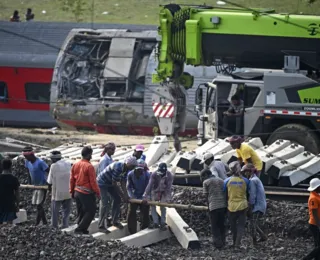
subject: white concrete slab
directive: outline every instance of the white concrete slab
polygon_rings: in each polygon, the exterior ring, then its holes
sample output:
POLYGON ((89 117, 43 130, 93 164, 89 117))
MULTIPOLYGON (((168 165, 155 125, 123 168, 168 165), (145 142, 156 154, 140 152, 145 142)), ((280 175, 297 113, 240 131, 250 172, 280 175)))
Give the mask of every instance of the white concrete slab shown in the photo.
MULTIPOLYGON (((93 220, 90 225, 88 229, 89 233, 90 234, 97 233, 98 231, 98 218, 97 218, 93 220)), ((73 233, 77 227, 77 224, 76 224, 74 225, 73 225, 68 228, 62 229, 62 232, 71 233, 73 233)))
POLYGON ((157 162, 151 166, 149 168, 150 172, 152 172, 156 170, 157 170, 158 167, 160 163, 164 162, 165 163, 169 166, 172 162, 176 156, 177 154, 177 152, 176 151, 172 151, 170 150, 160 158, 158 162, 157 162))
POLYGON ((281 139, 277 140, 266 148, 265 147, 266 153, 275 153, 282 150, 283 149, 287 147, 291 144, 291 141, 287 140, 286 140, 281 139))
POLYGON ((26 222, 27 220, 27 213, 25 209, 20 209, 18 213, 17 211, 17 220, 16 218, 13 222, 13 224, 17 224, 26 222))
POLYGON ((175 157, 172 161, 168 166, 168 170, 173 174, 175 174, 177 167, 177 165, 180 159, 184 154, 186 152, 180 151, 181 152, 177 153, 175 157))
POLYGON ((260 157, 263 162, 265 166, 264 168, 266 173, 272 165, 277 161, 282 160, 286 160, 296 156, 297 155, 303 152, 304 152, 304 147, 300 145, 296 144, 291 144, 290 146, 286 146, 286 147, 280 150, 278 150, 278 152, 273 153, 269 153, 264 156, 260 157))
POLYGON ((120 241, 128 246, 141 247, 147 246, 167 239, 171 237, 173 235, 172 234, 168 228, 166 231, 162 231, 159 229, 144 229, 132 235, 119 239, 119 241, 120 241))
POLYGON ((271 166, 267 172, 267 176, 268 175, 275 179, 279 179, 282 175, 284 173, 287 171, 291 171, 304 164, 311 160, 315 155, 309 152, 305 151, 306 152, 301 153, 294 157, 287 160, 280 160, 276 162, 271 166))
POLYGON ((177 167, 181 168, 185 170, 189 171, 191 170, 191 166, 193 162, 197 155, 196 151, 190 151, 192 152, 187 152, 182 156, 178 162, 177 167))
POLYGON ((320 168, 320 154, 319 154, 312 159, 306 163, 298 167, 297 169, 283 173, 281 177, 280 176, 279 185, 282 186, 288 186, 286 187, 294 186, 318 173, 320 168))
MULTIPOLYGON (((192 248, 190 249, 195 249, 200 247, 200 243, 196 233, 188 226, 174 208, 167 208, 166 218, 166 222, 167 224, 170 228, 183 248, 187 249, 192 248)), ((157 210, 158 214, 161 214, 160 207, 157 206, 157 210)))
POLYGON ((153 140, 146 153, 145 152, 146 158, 146 162, 148 166, 150 166, 156 163, 169 149, 169 142, 166 136, 156 136, 153 140))
MULTIPOLYGON (((125 227, 122 229, 120 229, 116 227, 112 226, 107 229, 112 233, 107 234, 102 232, 97 232, 92 234, 92 236, 93 238, 105 241, 119 239, 130 235, 128 228, 127 223, 123 223, 121 224, 125 227)), ((137 227, 137 228, 139 232, 139 224, 137 227)))

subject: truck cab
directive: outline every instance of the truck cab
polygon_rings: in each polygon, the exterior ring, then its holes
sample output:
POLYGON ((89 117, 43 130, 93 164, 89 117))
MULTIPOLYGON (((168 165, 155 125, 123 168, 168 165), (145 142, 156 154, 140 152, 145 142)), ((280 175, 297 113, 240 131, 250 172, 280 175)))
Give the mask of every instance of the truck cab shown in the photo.
POLYGON ((198 86, 195 102, 196 106, 195 110, 198 115, 198 145, 202 145, 208 140, 212 138, 224 138, 233 135, 260 137, 263 142, 268 145, 279 139, 286 139, 304 146, 312 153, 317 154, 320 152, 320 136, 319 132, 320 126, 320 104, 311 98, 318 96, 319 90, 318 83, 304 74, 300 73, 288 73, 281 71, 260 71, 249 71, 239 72, 229 76, 225 76, 219 75, 211 82, 204 84, 198 86), (241 105, 237 114, 225 112, 232 111, 232 102, 235 96, 241 100, 241 105))

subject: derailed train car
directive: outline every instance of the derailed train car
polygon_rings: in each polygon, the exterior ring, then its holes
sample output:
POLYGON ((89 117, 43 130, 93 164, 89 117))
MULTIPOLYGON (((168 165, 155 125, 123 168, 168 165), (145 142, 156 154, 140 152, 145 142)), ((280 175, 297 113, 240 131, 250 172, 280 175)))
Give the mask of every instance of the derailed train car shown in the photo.
MULTIPOLYGON (((96 30, 80 29, 74 29, 69 34, 57 58, 52 80, 50 100, 50 112, 59 123, 70 125, 76 128, 87 128, 96 130, 103 133, 152 135, 158 132, 158 125, 152 107, 151 96, 159 85, 152 83, 152 75, 157 65, 155 58, 157 47, 157 34, 156 30, 144 31, 139 31, 103 29, 96 30)), ((197 118, 194 112, 195 88, 188 90, 188 112, 186 130, 184 134, 196 134, 197 118)), ((185 71, 195 75, 195 86, 212 80, 216 75, 216 71, 212 68, 199 67, 195 68, 190 66, 185 71)), ((165 116, 171 117, 169 108, 165 116)))

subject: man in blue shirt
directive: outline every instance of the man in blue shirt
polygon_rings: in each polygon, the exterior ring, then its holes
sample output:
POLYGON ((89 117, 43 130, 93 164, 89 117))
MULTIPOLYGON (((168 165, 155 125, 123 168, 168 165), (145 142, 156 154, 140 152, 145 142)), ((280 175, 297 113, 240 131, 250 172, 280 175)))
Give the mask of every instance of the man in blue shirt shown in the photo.
POLYGON ((267 205, 265 191, 261 180, 257 177, 256 173, 257 171, 253 164, 248 164, 242 167, 242 174, 246 176, 250 180, 249 189, 249 209, 250 225, 250 229, 253 241, 253 245, 257 243, 257 232, 260 236, 260 241, 264 241, 267 240, 267 236, 264 233, 259 226, 259 222, 263 216, 266 212, 267 205))
MULTIPOLYGON (((136 168, 128 173, 127 183, 126 188, 127 186, 127 191, 130 199, 143 199, 143 195, 147 186, 149 182, 150 177, 150 173, 146 169, 146 164, 144 160, 140 159, 137 162, 138 164, 136 168)), ((128 229, 131 235, 137 232, 137 210, 140 205, 140 214, 141 230, 148 228, 149 224, 149 207, 146 203, 140 204, 130 203, 127 216, 128 229)))
MULTIPOLYGON (((100 200, 99 213, 99 222, 98 226, 101 231, 106 230, 106 219, 107 221, 107 227, 112 225, 111 224, 111 219, 108 218, 107 210, 111 207, 112 203, 112 198, 107 192, 100 196, 104 196, 103 201, 102 199, 100 200)), ((113 162, 112 155, 114 155, 116 148, 115 144, 113 142, 109 142, 109 143, 105 145, 104 149, 101 155, 102 157, 99 163, 97 170, 97 175, 98 175, 109 165, 113 162)))
MULTIPOLYGON (((47 176, 49 172, 49 168, 47 164, 42 160, 40 158, 36 157, 32 148, 33 147, 25 147, 23 150, 23 155, 26 159, 25 163, 25 167, 29 170, 29 183, 36 186, 47 185, 47 176)), ((37 206, 37 210, 36 225, 38 225, 42 219, 43 224, 47 224, 46 214, 44 210, 43 205, 45 201, 47 192, 47 191, 43 189, 41 190, 34 190, 32 200, 32 204, 37 206)))
MULTIPOLYGON (((119 220, 121 198, 124 202, 128 202, 128 197, 126 187, 127 173, 135 168, 137 164, 137 160, 134 156, 130 156, 125 159, 124 163, 120 162, 114 162, 107 166, 97 177, 97 182, 100 190, 102 203, 106 207, 105 214, 107 215, 110 209, 106 200, 108 195, 112 197, 113 201, 112 212, 112 216, 113 226, 120 228, 124 228, 123 227, 119 220)), ((99 230, 106 233, 110 233, 106 228, 99 230)), ((100 218, 104 218, 101 215, 100 218)))

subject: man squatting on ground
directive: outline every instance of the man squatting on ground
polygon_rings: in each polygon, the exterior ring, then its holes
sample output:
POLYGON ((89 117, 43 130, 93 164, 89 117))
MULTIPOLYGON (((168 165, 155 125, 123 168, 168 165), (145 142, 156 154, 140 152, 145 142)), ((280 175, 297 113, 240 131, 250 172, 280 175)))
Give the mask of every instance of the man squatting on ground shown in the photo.
POLYGON ((209 216, 210 220, 214 246, 219 249, 225 245, 226 241, 226 234, 225 221, 227 210, 227 203, 226 196, 224 190, 224 181, 220 178, 216 176, 210 170, 206 169, 200 173, 200 177, 203 184, 203 192, 207 199, 209 211, 209 216))
POLYGON ((90 162, 93 152, 92 148, 87 146, 83 148, 81 152, 82 160, 76 163, 72 166, 70 180, 70 192, 71 196, 75 199, 77 208, 77 222, 78 226, 75 230, 75 233, 83 234, 87 234, 89 233, 88 229, 91 223, 94 218, 96 211, 96 195, 100 200, 100 191, 96 181, 96 175, 95 170, 93 166, 90 162))
MULTIPOLYGON (((126 158, 124 163, 120 162, 114 162, 107 166, 97 177, 97 181, 101 194, 101 198, 103 206, 105 207, 103 213, 100 218, 100 220, 104 217, 108 215, 110 208, 110 204, 108 204, 108 196, 111 196, 113 200, 112 211, 112 218, 113 226, 120 228, 124 228, 123 227, 119 220, 120 214, 120 204, 122 199, 124 203, 128 202, 128 196, 126 188, 127 176, 128 172, 135 168, 137 165, 137 161, 134 156, 130 156, 126 158)), ((106 227, 101 226, 101 231, 106 233, 110 233, 106 227)))
POLYGON ((241 171, 244 176, 248 178, 250 182, 249 185, 249 209, 248 214, 250 221, 249 223, 251 235, 253 240, 253 245, 260 241, 264 241, 267 240, 267 236, 264 233, 259 226, 259 222, 261 222, 262 217, 265 215, 267 206, 265 191, 263 185, 261 181, 257 176, 255 167, 251 164, 246 164, 248 165, 243 166, 241 171), (257 240, 257 232, 260 236, 260 240, 257 240))
POLYGON ((62 156, 60 151, 52 151, 50 154, 50 158, 52 162, 50 169, 48 178, 49 190, 51 190, 52 195, 51 210, 51 224, 53 228, 58 228, 59 220, 59 211, 62 206, 62 228, 66 228, 69 227, 69 217, 71 212, 72 200, 70 192, 70 174, 72 166, 69 162, 62 160, 62 156))
POLYGON ((249 181, 247 178, 240 176, 241 170, 240 162, 236 161, 229 164, 229 166, 232 176, 224 180, 224 190, 226 193, 228 205, 229 216, 229 220, 233 237, 233 245, 239 248, 241 245, 241 240, 245 230, 246 218, 247 217, 248 203, 247 198, 249 198, 249 181))
MULTIPOLYGON (((173 177, 172 173, 168 171, 166 163, 160 163, 157 170, 151 174, 150 180, 148 185, 143 196, 143 199, 146 200, 151 198, 152 201, 165 202, 170 202, 172 189, 173 177)), ((150 226, 150 228, 159 228, 159 217, 156 210, 156 206, 151 206, 151 213, 153 220, 153 225, 150 226)), ((160 230, 166 230, 166 207, 160 207, 161 213, 161 217, 160 230)))
POLYGON ((17 212, 19 212, 19 202, 20 198, 19 193, 19 188, 20 184, 17 178, 13 176, 11 170, 12 162, 9 158, 5 158, 2 162, 2 173, 0 173, 0 225, 4 224, 2 223, 12 224, 15 219, 17 219, 17 212))
MULTIPOLYGON (((106 230, 106 227, 108 227, 112 225, 111 223, 111 219, 108 218, 108 213, 113 201, 112 202, 112 197, 107 193, 100 196, 104 197, 100 200, 99 211, 99 223, 98 225, 100 230, 106 230)), ((99 176, 104 169, 113 162, 112 156, 114 155, 116 148, 115 144, 112 142, 110 142, 105 145, 103 152, 101 154, 102 157, 99 163, 97 170, 97 176, 99 176)))
MULTIPOLYGON (((127 182, 127 188, 128 194, 130 199, 143 199, 143 194, 144 194, 150 179, 150 174, 147 169, 147 166, 144 160, 140 159, 137 162, 137 167, 133 170, 128 173, 127 182)), ((140 206, 140 221, 141 225, 140 230, 148 228, 149 224, 149 211, 150 207, 146 203, 145 199, 142 204, 130 203, 127 216, 128 229, 131 235, 137 232, 137 210, 140 206)))
POLYGON ((302 259, 305 260, 310 260, 314 259, 316 260, 320 260, 320 194, 320 179, 318 178, 313 178, 310 182, 310 187, 309 185, 308 191, 310 191, 310 194, 308 202, 309 216, 309 228, 313 236, 314 240, 314 248, 307 256, 302 259))
MULTIPOLYGON (((26 160, 25 165, 29 172, 29 183, 36 186, 47 185, 47 175, 49 171, 49 167, 44 161, 37 157, 35 155, 32 147, 25 147, 22 153, 26 160)), ((37 206, 36 226, 40 223, 42 219, 43 224, 47 224, 46 214, 44 210, 43 205, 46 199, 47 190, 42 189, 42 190, 33 190, 32 204, 37 206)))

